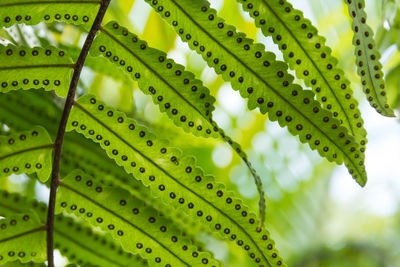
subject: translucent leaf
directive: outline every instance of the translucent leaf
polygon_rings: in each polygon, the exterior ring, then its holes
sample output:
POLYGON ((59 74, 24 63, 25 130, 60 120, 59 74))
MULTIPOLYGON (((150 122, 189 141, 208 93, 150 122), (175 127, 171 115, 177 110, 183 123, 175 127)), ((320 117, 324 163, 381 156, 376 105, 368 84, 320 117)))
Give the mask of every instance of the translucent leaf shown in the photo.
POLYGON ((0 176, 8 176, 13 173, 18 174, 25 173, 30 174, 36 172, 40 181, 45 182, 49 177, 51 173, 52 163, 52 157, 53 143, 48 133, 44 128, 37 126, 31 130, 12 134, 8 136, 0 136, 0 176))
MULTIPOLYGON (((82 221, 80 222, 60 214, 55 216, 54 242, 55 248, 59 249, 60 253, 64 256, 68 258, 70 263, 74 263, 83 266, 89 265, 92 266, 108 266, 112 267, 123 266, 147 266, 144 260, 139 257, 123 251, 120 245, 113 240, 110 235, 101 233, 92 229, 88 224, 82 221)), ((40 203, 35 200, 31 200, 16 193, 10 193, 0 190, 0 216, 9 217, 31 209, 38 213, 41 223, 45 223, 47 218, 47 207, 44 203, 40 203)))
MULTIPOLYGON (((126 173, 123 169, 110 160, 103 150, 91 141, 76 133, 67 133, 65 136, 62 155, 60 172, 61 176, 65 176, 75 169, 81 169, 86 173, 94 177, 99 177, 103 180, 118 186, 128 191, 133 195, 145 201, 151 206, 158 210, 162 210, 166 217, 179 224, 182 230, 190 234, 196 234, 200 231, 204 231, 205 226, 200 223, 195 221, 186 214, 167 205, 160 199, 151 196, 149 188, 144 186, 140 181, 133 179, 131 175, 126 173)), ((52 96, 47 92, 35 90, 27 91, 15 91, 5 94, 0 94, 0 122, 4 123, 14 130, 19 130, 28 129, 37 124, 45 126, 54 137, 58 126, 58 121, 61 116, 60 112, 60 108, 53 103, 52 96)))
POLYGON ((354 33, 353 43, 355 47, 355 54, 358 73, 361 78, 363 89, 371 106, 375 108, 377 112, 385 116, 394 117, 395 115, 387 102, 387 98, 385 88, 384 75, 382 69, 382 65, 379 60, 381 56, 373 37, 373 31, 366 22, 367 16, 366 12, 364 10, 365 4, 365 0, 344 0, 348 7, 349 13, 353 21, 352 26, 354 33))
POLYGON ((64 97, 67 95, 70 80, 73 70, 73 63, 71 58, 63 51, 53 47, 42 48, 38 47, 34 48, 9 46, 4 46, 0 45, 0 92, 7 92, 11 90, 25 89, 25 90, 34 88, 36 89, 43 88, 46 90, 54 90, 59 96, 64 97))
POLYGON ((212 119, 213 104, 216 100, 210 94, 209 89, 204 86, 200 80, 196 79, 193 73, 185 71, 184 67, 167 58, 165 53, 159 50, 149 47, 146 42, 140 40, 137 36, 115 22, 109 22, 101 31, 94 42, 92 49, 92 55, 103 55, 138 82, 141 89, 144 93, 152 95, 154 103, 158 104, 162 112, 166 112, 176 125, 181 127, 186 131, 198 136, 209 137, 211 136, 216 137, 220 136, 231 145, 234 150, 241 157, 248 167, 255 180, 260 197, 259 206, 261 217, 261 225, 263 224, 265 215, 265 200, 261 180, 254 169, 251 166, 245 153, 238 143, 234 142, 231 138, 224 133, 212 119))
POLYGON ((189 239, 183 236, 177 228, 170 224, 168 220, 158 215, 156 211, 150 207, 146 207, 144 202, 134 198, 127 192, 121 189, 108 186, 97 182, 82 172, 75 171, 61 181, 57 197, 56 211, 60 212, 64 210, 77 216, 83 218, 92 224, 110 233, 116 239, 121 242, 122 247, 127 251, 137 254, 148 260, 149 266, 160 266, 157 264, 176 266, 219 266, 218 262, 212 258, 210 253, 200 252, 191 243, 189 239))
POLYGON ((0 264, 6 263, 10 261, 20 260, 22 262, 28 262, 32 260, 39 262, 44 262, 46 259, 46 236, 45 227, 39 220, 36 214, 32 213, 25 213, 7 217, 8 218, 0 220, 0 264))
POLYGON ((224 185, 215 182, 213 177, 205 175, 201 169, 195 165, 195 158, 183 156, 180 150, 168 146, 166 142, 158 139, 144 127, 137 124, 135 120, 126 117, 126 115, 107 106, 102 102, 89 95, 84 95, 74 104, 67 127, 67 131, 74 130, 83 134, 88 138, 100 144, 107 154, 128 172, 148 186, 153 194, 162 198, 167 204, 183 211, 193 218, 209 227, 211 231, 226 239, 234 240, 239 246, 243 247, 256 262, 267 265, 269 264, 282 265, 282 260, 274 246, 274 242, 270 238, 269 232, 258 227, 258 218, 232 193, 226 191, 224 185))
POLYGON ((175 0, 152 1, 146 0, 153 8, 171 24, 178 33, 182 40, 188 43, 190 48, 199 53, 207 63, 211 67, 227 81, 231 82, 233 88, 239 91, 242 97, 248 98, 248 107, 252 109, 259 108, 262 113, 268 112, 270 121, 278 121, 281 127, 287 126, 290 134, 299 136, 301 142, 310 144, 311 149, 317 149, 320 155, 339 164, 345 163, 353 177, 361 186, 365 185, 367 178, 365 170, 363 149, 340 123, 331 113, 321 107, 320 103, 314 100, 314 94, 310 91, 302 89, 299 85, 292 83, 294 78, 288 72, 286 63, 275 60, 275 54, 266 51, 263 44, 254 44, 253 40, 246 38, 244 33, 237 32, 234 26, 226 24, 223 19, 217 16, 214 9, 209 8, 209 3, 205 1, 175 0))
POLYGON ((159 50, 149 47, 146 42, 140 40, 137 36, 115 22, 111 22, 103 27, 92 45, 91 54, 95 56, 103 55, 125 72, 133 79, 137 81, 141 90, 146 94, 150 94, 154 102, 159 105, 161 111, 167 113, 174 123, 181 127, 186 131, 196 135, 206 137, 211 136, 218 137, 217 130, 213 129, 211 113, 214 109, 213 105, 215 100, 210 94, 208 88, 204 87, 201 81, 197 80, 192 73, 184 70, 184 66, 175 63, 172 59, 168 59, 165 53, 159 50))
POLYGON ((277 1, 253 0, 249 1, 237 0, 255 21, 256 26, 260 28, 265 36, 272 36, 273 41, 278 45, 283 54, 285 60, 289 65, 291 69, 295 70, 298 78, 303 79, 306 85, 312 88, 316 94, 317 98, 325 108, 333 113, 334 117, 341 121, 343 126, 346 127, 351 135, 355 136, 356 140, 364 146, 366 143, 366 131, 363 126, 364 123, 362 119, 357 100, 353 97, 350 82, 345 76, 344 71, 337 66, 337 59, 331 55, 331 48, 325 45, 326 39, 318 34, 318 31, 308 19, 304 18, 302 11, 293 8, 289 1, 277 1))
POLYGON ((0 27, 9 27, 15 24, 23 23, 27 25, 34 25, 43 21, 48 23, 53 22, 63 22, 72 23, 78 25, 83 25, 87 30, 90 29, 91 25, 95 18, 101 1, 95 0, 69 0, 65 1, 51 0, 2 0, 0 4, 0 27))

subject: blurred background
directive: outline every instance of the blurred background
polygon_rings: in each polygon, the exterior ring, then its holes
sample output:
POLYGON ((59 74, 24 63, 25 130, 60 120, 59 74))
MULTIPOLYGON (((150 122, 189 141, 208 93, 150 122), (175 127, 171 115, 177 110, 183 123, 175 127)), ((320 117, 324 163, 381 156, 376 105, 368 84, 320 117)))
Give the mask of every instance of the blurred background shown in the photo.
MULTIPOLYGON (((369 140, 366 153, 366 164, 369 180, 365 188, 361 188, 354 182, 344 166, 336 166, 319 157, 318 153, 301 144, 298 139, 256 111, 247 111, 245 100, 209 68, 201 58, 179 39, 171 27, 165 22, 142 0, 113 0, 104 22, 115 19, 145 40, 152 46, 167 52, 169 56, 192 72, 203 81, 217 100, 213 116, 222 128, 248 152, 250 160, 262 179, 267 198, 266 226, 275 240, 282 256, 290 266, 400 266, 400 170, 400 125, 399 118, 386 118, 377 114, 368 104, 362 91, 356 71, 351 29, 347 9, 342 0, 301 0, 291 1, 296 8, 301 9, 325 37, 346 74, 359 101, 369 140)), ((170 143, 197 157, 198 163, 206 172, 215 175, 217 180, 225 183, 229 189, 237 192, 257 212, 258 193, 248 170, 229 146, 221 141, 194 137, 175 127, 166 115, 162 115, 152 101, 138 89, 136 84, 123 75, 100 68, 85 67, 79 88, 81 94, 89 92, 97 95, 109 104, 127 113, 152 129, 161 137, 169 139, 170 143)), ((389 100, 398 117, 400 106, 400 3, 393 0, 368 0, 366 4, 369 25, 373 28, 382 57, 387 84, 389 100)), ((74 26, 59 24, 43 25, 33 27, 15 26, 7 30, 0 28, 0 38, 4 44, 6 39, 30 46, 44 45, 49 43, 66 49, 77 56, 86 35, 74 26)), ((278 59, 282 59, 282 55, 270 38, 266 38, 254 25, 253 20, 243 12, 235 0, 211 0, 211 4, 227 21, 277 54, 278 59)), ((215 255, 228 266, 254 266, 244 252, 234 244, 219 241, 205 233, 199 237, 215 255)), ((0 188, 24 193, 35 192, 40 200, 47 201, 48 192, 45 187, 23 176, 15 176, 0 180, 0 188)), ((58 267, 67 264, 66 259, 58 255, 58 267)))

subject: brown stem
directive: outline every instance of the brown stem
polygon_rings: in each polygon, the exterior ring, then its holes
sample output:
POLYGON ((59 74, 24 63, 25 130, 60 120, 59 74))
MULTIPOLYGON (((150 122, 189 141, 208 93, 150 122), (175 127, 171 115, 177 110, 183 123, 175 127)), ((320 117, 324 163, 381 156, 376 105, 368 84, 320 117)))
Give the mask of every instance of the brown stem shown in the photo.
POLYGON ((89 33, 85 41, 78 59, 74 67, 74 71, 73 75, 64 107, 55 142, 54 155, 51 177, 51 182, 48 207, 47 222, 47 247, 48 267, 54 267, 53 246, 54 217, 56 194, 59 183, 59 175, 61 155, 66 126, 71 109, 73 105, 77 87, 83 66, 92 43, 100 26, 106 11, 111 0, 102 0, 99 10, 89 33))

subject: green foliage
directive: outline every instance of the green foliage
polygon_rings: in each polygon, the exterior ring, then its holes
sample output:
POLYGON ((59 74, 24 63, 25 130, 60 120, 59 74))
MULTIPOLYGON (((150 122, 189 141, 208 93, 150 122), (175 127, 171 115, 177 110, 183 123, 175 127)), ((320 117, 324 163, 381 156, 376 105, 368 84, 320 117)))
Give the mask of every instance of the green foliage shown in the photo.
POLYGON ((361 77, 364 93, 366 94, 371 106, 375 108, 377 112, 385 116, 394 117, 394 113, 387 102, 384 79, 383 80, 384 75, 382 71, 382 66, 379 61, 381 56, 376 47, 376 44, 373 38, 373 32, 366 22, 367 16, 364 10, 365 4, 365 0, 345 0, 345 2, 348 6, 349 14, 353 21, 352 26, 354 33, 353 44, 355 47, 356 62, 359 76, 361 77))
POLYGON ((2 265, 2 267, 25 267, 23 266, 32 267, 44 267, 48 266, 43 263, 33 263, 35 262, 22 263, 19 261, 15 261, 13 262, 9 262, 5 264, 2 265))
POLYGON ((69 87, 70 75, 71 77, 73 69, 72 59, 62 51, 52 47, 42 48, 34 48, 7 46, 0 46, 0 85, 1 83, 0 92, 7 92, 13 90, 23 89, 42 88, 46 90, 55 90, 58 95, 65 97, 69 87))
POLYGON ((103 55, 125 72, 133 79, 138 81, 139 87, 145 94, 152 95, 153 100, 159 107, 162 112, 166 112, 173 122, 187 131, 199 136, 210 137, 208 136, 218 137, 217 128, 212 123, 212 113, 214 106, 215 99, 211 96, 209 90, 203 86, 201 81, 197 80, 192 73, 185 71, 183 66, 175 63, 173 60, 167 58, 165 53, 159 50, 149 47, 146 42, 140 40, 135 34, 129 33, 127 29, 119 26, 117 22, 111 22, 104 26, 101 30, 92 46, 91 54, 95 56, 103 55))
POLYGON ((0 121, 15 131, 23 131, 28 130, 38 125, 44 126, 49 133, 53 139, 57 130, 57 125, 61 115, 60 108, 50 101, 52 101, 50 95, 42 90, 32 90, 24 91, 18 90, 20 91, 12 91, 6 94, 0 94, 0 121))
MULTIPOLYGON (((70 262, 84 266, 88 265, 93 266, 146 266, 146 262, 139 257, 123 251, 120 245, 113 240, 110 235, 93 231, 85 222, 78 222, 59 213, 55 220, 55 247, 59 249, 62 255, 69 258, 70 262)), ((34 210, 39 216, 42 223, 46 223, 46 212, 47 206, 43 203, 39 203, 35 200, 31 200, 18 194, 11 194, 5 191, 0 191, 1 198, 0 205, 0 216, 10 217, 27 210, 34 210)))
POLYGON ((210 8, 208 3, 204 1, 178 1, 173 0, 159 1, 145 0, 173 26, 183 41, 188 42, 190 48, 201 54, 204 60, 219 74, 226 80, 231 82, 234 89, 239 91, 242 96, 249 99, 248 104, 249 109, 259 108, 262 113, 268 112, 270 120, 279 122, 282 127, 287 126, 290 133, 299 136, 301 142, 310 144, 311 149, 315 149, 324 157, 339 164, 345 163, 353 177, 363 187, 367 180, 364 164, 364 155, 360 146, 342 125, 331 113, 321 107, 320 103, 314 100, 314 94, 309 91, 303 90, 299 85, 292 83, 294 77, 287 73, 287 66, 284 62, 276 61, 274 54, 265 51, 264 44, 254 44, 252 39, 246 38, 244 33, 238 33, 234 27, 225 23, 223 19, 217 16, 215 10, 210 8))
POLYGON ((313 26, 309 20, 304 18, 302 11, 294 9, 290 3, 276 0, 271 1, 259 0, 250 1, 238 0, 243 6, 243 9, 248 12, 255 21, 256 26, 260 28, 265 36, 272 36, 274 42, 278 45, 291 69, 296 70, 297 78, 303 80, 307 86, 312 88, 315 93, 318 100, 322 102, 323 107, 331 111, 334 117, 342 122, 342 125, 349 129, 349 133, 355 137, 358 143, 365 147, 366 141, 366 132, 363 126, 363 122, 357 100, 352 97, 353 93, 350 87, 350 83, 346 78, 343 71, 337 67, 338 60, 331 55, 331 48, 325 45, 326 39, 318 34, 318 30, 313 26))
POLYGON ((83 218, 95 226, 99 227, 105 231, 110 232, 112 236, 120 242, 124 249, 147 259, 150 266, 156 266, 159 264, 175 266, 214 266, 218 264, 209 253, 201 252, 191 244, 190 240, 182 235, 180 231, 157 213, 154 209, 147 207, 144 202, 134 198, 125 191, 113 188, 95 181, 85 175, 81 172, 75 171, 61 181, 57 202, 56 212, 60 212, 64 210, 77 216, 83 218))
POLYGON ((99 0, 74 0, 64 1, 50 0, 46 1, 34 0, 5 0, 0 3, 0 27, 9 27, 15 24, 23 23, 27 25, 34 25, 44 21, 48 23, 59 21, 70 23, 78 25, 82 25, 87 29, 89 29, 96 15, 99 5, 99 0))
POLYGON ((92 55, 103 55, 116 65, 126 72, 133 79, 138 81, 139 86, 145 94, 152 94, 153 102, 159 105, 161 112, 166 112, 176 125, 182 127, 185 131, 190 132, 196 135, 206 137, 216 137, 220 135, 228 142, 244 161, 248 166, 255 180, 260 196, 260 201, 261 225, 263 224, 265 215, 265 200, 260 178, 247 160, 247 156, 241 147, 222 131, 212 119, 213 104, 215 100, 210 94, 209 89, 203 86, 200 80, 195 79, 194 74, 184 70, 184 67, 167 58, 164 52, 148 47, 147 43, 140 40, 135 34, 131 34, 126 28, 120 26, 115 22, 110 22, 103 28, 93 44, 92 55))
MULTIPOLYGON (((145 0, 156 11, 149 16, 163 26, 152 33, 162 39, 166 27, 161 18, 165 19, 185 42, 219 75, 214 85, 198 79, 199 71, 178 64, 157 46, 140 39, 129 24, 128 13, 120 10, 131 7, 132 3, 127 1, 111 7, 107 17, 117 19, 100 26, 94 40, 87 38, 83 50, 77 47, 86 35, 95 20, 108 5, 105 0, 5 0, 0 3, 0 27, 16 27, 20 40, 9 29, 0 31, 0 50, 0 188, 0 208, 0 252, 0 263, 9 266, 37 266, 46 261, 46 251, 52 252, 51 242, 46 243, 45 230, 54 235, 54 247, 75 266, 221 266, 220 258, 207 251, 201 241, 214 237, 238 246, 229 251, 243 250, 258 266, 286 266, 265 224, 265 200, 261 180, 242 146, 246 148, 256 138, 244 136, 241 144, 234 141, 212 118, 215 108, 214 87, 224 80, 246 100, 250 111, 257 108, 271 120, 276 122, 329 161, 346 165, 353 178, 362 186, 366 185, 365 157, 366 133, 363 120, 347 76, 316 27, 288 2, 281 0, 237 0, 256 22, 250 25, 260 28, 264 36, 271 36, 282 52, 284 61, 277 60, 276 55, 226 22, 205 0, 145 0), (224 185, 219 178, 226 174, 207 175, 192 156, 161 138, 161 133, 153 134, 153 129, 166 129, 168 136, 203 145, 218 138, 229 144, 250 170, 260 195, 258 217, 234 191, 230 184, 224 185), (101 96, 90 95, 87 91, 100 92, 93 87, 102 85, 105 75, 121 82, 109 87, 124 88, 130 99, 135 85, 158 106, 162 116, 175 124, 154 126, 128 107, 126 114, 111 105, 107 95, 101 96), (9 193, 8 178, 12 174, 30 176, 24 193, 9 193), (41 22, 48 24, 29 28, 40 43, 30 46, 18 24, 35 25, 41 22), (51 187, 49 206, 32 199, 36 188, 51 187), (73 42, 65 43, 62 35, 69 30, 77 34, 73 42), (83 65, 90 70, 83 79, 79 80, 83 65), (52 183, 46 183, 53 171, 52 183), (56 210, 52 205, 56 192, 56 210), (52 34, 43 38, 41 31, 52 34), (86 53, 89 46, 91 54, 86 58, 86 53), (118 21, 125 23, 127 27, 121 27, 118 21), (78 27, 64 26, 67 22, 78 27), (296 78, 289 73, 290 66, 296 78), (79 98, 74 99, 76 88, 79 98), (54 214, 54 230, 51 222, 54 214)), ((367 24, 363 0, 348 0, 349 12, 352 17, 358 69, 362 85, 372 106, 385 116, 395 116, 387 103, 379 49, 386 45, 383 37, 376 44, 371 29, 367 24)), ((270 219, 267 225, 271 231, 287 228, 298 237, 297 224, 280 210, 317 200, 327 193, 323 189, 308 198, 308 190, 317 191, 314 180, 323 180, 315 178, 311 182, 302 184, 298 191, 303 191, 300 204, 292 193, 284 192, 285 201, 272 208, 271 218, 278 217, 283 220, 270 219)), ((392 69, 389 79, 398 82, 398 66, 392 69)), ((388 86, 388 93, 397 96, 396 87, 388 86)), ((309 209, 310 216, 317 217, 315 210, 309 209)), ((166 42, 161 47, 172 47, 172 42, 166 42)), ((172 31, 165 34, 172 41, 172 31)), ((299 207, 295 207, 293 213, 298 214, 299 207)))
POLYGON ((16 174, 26 173, 28 174, 36 172, 40 181, 45 182, 49 177, 51 172, 52 158, 52 153, 53 145, 50 137, 44 128, 38 126, 29 131, 21 132, 9 135, 10 136, 0 136, 0 164, 1 176, 8 176, 13 173, 16 174))
POLYGON ((118 165, 123 166, 126 172, 133 174, 135 178, 140 179, 145 185, 149 186, 154 196, 160 197, 171 205, 187 213, 201 222, 207 224, 214 233, 219 233, 223 238, 234 240, 250 254, 256 255, 255 260, 267 264, 271 263, 281 265, 282 261, 274 247, 274 242, 270 238, 269 231, 257 228, 257 217, 237 198, 231 192, 227 192, 222 184, 216 183, 212 176, 205 175, 201 169, 196 166, 194 157, 184 157, 180 150, 169 146, 165 141, 157 138, 144 127, 139 125, 135 120, 128 118, 125 114, 107 106, 92 95, 84 95, 74 104, 67 127, 67 131, 75 130, 97 143, 106 151, 109 157, 115 160, 118 165), (261 249, 266 246, 268 250, 261 249))
POLYGON ((0 220, 0 231, 1 235, 0 240, 0 264, 12 261, 18 260, 22 262, 27 262, 32 260, 42 262, 46 261, 45 225, 41 224, 35 213, 25 213, 21 214, 15 215, 0 220))
MULTIPOLYGON (((193 221, 189 216, 173 209, 158 198, 153 198, 150 194, 149 188, 144 186, 140 181, 134 179, 121 168, 115 165, 102 150, 93 143, 77 134, 67 133, 64 141, 65 145, 62 156, 61 176, 65 176, 75 169, 80 169, 94 177, 100 177, 107 182, 121 187, 128 191, 133 195, 145 201, 150 205, 164 211, 166 216, 170 218, 175 218, 176 222, 184 229, 189 232, 195 232, 202 228, 201 225, 193 221)), ((57 123, 57 117, 60 116, 60 109, 52 102, 48 93, 43 93, 28 91, 15 91, 7 94, 0 95, 0 121, 5 122, 9 125, 18 130, 29 129, 36 124, 44 124, 50 133, 55 134, 57 123), (19 116, 19 114, 28 114, 24 116, 19 116)))

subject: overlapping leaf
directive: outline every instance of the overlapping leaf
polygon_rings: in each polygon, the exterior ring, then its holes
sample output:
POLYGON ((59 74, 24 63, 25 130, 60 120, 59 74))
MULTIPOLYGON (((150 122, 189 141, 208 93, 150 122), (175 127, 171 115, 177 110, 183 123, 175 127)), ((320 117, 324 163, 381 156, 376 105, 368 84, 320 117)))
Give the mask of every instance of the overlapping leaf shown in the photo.
POLYGON ((67 211, 85 219, 93 225, 97 226, 110 233, 114 238, 120 241, 122 246, 125 250, 139 255, 148 260, 149 266, 215 266, 219 265, 217 261, 213 259, 209 253, 201 252, 193 245, 187 237, 182 236, 181 232, 167 220, 158 214, 155 210, 147 206, 143 201, 134 198, 127 192, 121 189, 112 187, 99 183, 82 172, 76 171, 61 181, 57 197, 56 212, 67 211))
POLYGON ((212 119, 213 104, 215 100, 210 94, 209 89, 203 86, 202 82, 194 77, 192 73, 185 70, 183 66, 175 63, 172 59, 167 58, 166 54, 161 51, 150 47, 143 41, 116 22, 111 22, 102 28, 93 45, 91 53, 95 56, 103 55, 134 79, 138 81, 140 87, 144 93, 152 95, 154 103, 158 104, 162 112, 166 112, 176 125, 181 127, 186 131, 199 136, 208 137, 212 136, 216 137, 220 135, 224 140, 230 144, 246 164, 255 180, 260 197, 259 206, 261 217, 261 226, 263 225, 265 214, 265 200, 261 180, 254 168, 252 168, 246 154, 240 146, 224 133, 212 119))
POLYGON ((262 113, 269 112, 269 118, 273 121, 277 120, 282 127, 287 126, 290 133, 299 136, 301 142, 308 143, 312 149, 317 149, 320 155, 339 164, 345 163, 353 177, 361 186, 365 185, 367 178, 364 165, 364 154, 360 151, 361 147, 342 125, 331 113, 323 109, 319 102, 314 100, 314 94, 310 91, 304 90, 298 85, 292 83, 293 78, 287 71, 287 66, 284 62, 276 61, 274 53, 264 52, 265 48, 263 44, 254 44, 253 40, 246 38, 244 33, 238 33, 234 27, 225 23, 223 19, 217 16, 215 10, 209 7, 209 3, 205 1, 175 0, 154 1, 146 0, 151 6, 173 26, 183 41, 188 42, 189 46, 203 57, 211 67, 226 80, 231 82, 233 88, 239 91, 242 96, 249 99, 248 104, 250 110, 259 107, 262 113))
POLYGON ((25 90, 34 88, 36 89, 43 88, 46 90, 54 90, 59 95, 63 97, 67 95, 70 80, 73 70, 73 63, 71 58, 63 51, 53 47, 42 48, 38 47, 32 48, 25 47, 5 46, 0 45, 0 92, 8 92, 12 90, 25 89, 25 90))
POLYGON ((0 176, 8 176, 11 174, 17 174, 26 173, 28 174, 36 172, 41 182, 46 182, 50 175, 52 164, 52 154, 53 144, 51 139, 47 132, 44 128, 37 126, 31 130, 12 134, 8 136, 0 136, 0 176))
POLYGON ((382 70, 382 66, 379 60, 381 56, 379 50, 377 49, 372 30, 366 22, 367 16, 366 12, 364 10, 365 4, 365 0, 344 0, 348 7, 349 13, 352 20, 352 28, 354 32, 353 44, 355 47, 355 54, 358 73, 361 78, 363 89, 371 106, 375 108, 377 112, 385 116, 394 117, 395 115, 393 111, 389 106, 387 99, 385 88, 384 75, 382 70))
MULTIPOLYGON (((179 225, 186 232, 194 234, 205 228, 202 225, 183 213, 167 205, 159 199, 152 197, 148 188, 144 186, 141 182, 135 179, 112 161, 108 157, 101 148, 77 133, 66 133, 62 152, 60 173, 63 177, 75 169, 80 169, 94 177, 99 177, 103 180, 119 186, 128 191, 133 195, 145 201, 151 206, 158 210, 162 210, 165 215, 179 225)), ((53 103, 51 95, 47 92, 35 90, 27 91, 15 91, 5 94, 0 94, 0 123, 4 123, 14 130, 20 131, 34 127, 34 125, 44 125, 51 135, 55 136, 58 124, 58 119, 61 115, 61 109, 53 103)))
POLYGON ((100 144, 107 154, 126 170, 147 185, 155 196, 159 196, 169 205, 182 210, 200 222, 209 226, 211 231, 218 233, 224 238, 234 240, 239 246, 243 247, 256 262, 265 265, 284 265, 278 254, 267 230, 258 228, 258 220, 255 214, 249 211, 247 207, 221 184, 216 183, 213 177, 205 175, 201 169, 196 166, 194 158, 183 156, 180 150, 168 146, 165 141, 159 140, 144 127, 137 124, 135 120, 126 117, 126 115, 107 106, 93 96, 84 95, 74 104, 67 127, 67 131, 74 130, 83 134, 88 138, 100 144))
POLYGON ((283 54, 285 60, 289 65, 291 69, 295 70, 298 78, 303 79, 306 85, 312 88, 315 93, 317 98, 325 108, 332 112, 334 117, 341 121, 343 126, 349 129, 349 133, 355 136, 357 142, 364 146, 366 143, 366 131, 363 126, 363 122, 357 101, 353 96, 353 92, 351 88, 350 82, 345 76, 344 72, 337 65, 337 59, 332 56, 331 49, 325 45, 326 39, 318 34, 318 30, 313 26, 311 22, 303 16, 303 12, 294 8, 289 1, 269 0, 237 0, 255 21, 256 26, 260 28, 265 36, 272 36, 273 40, 279 47, 283 54))
MULTIPOLYGON (((68 258, 70 263, 78 264, 81 266, 108 266, 112 267, 133 266, 147 266, 144 260, 129 253, 123 251, 120 245, 113 240, 108 234, 103 234, 93 231, 85 222, 78 222, 61 214, 55 216, 55 226, 54 233, 55 247, 60 251, 62 255, 68 258)), ((5 191, 0 191, 0 216, 9 217, 30 209, 34 210, 39 216, 41 223, 46 222, 47 212, 47 208, 44 203, 40 203, 35 200, 31 200, 18 194, 5 191)))

